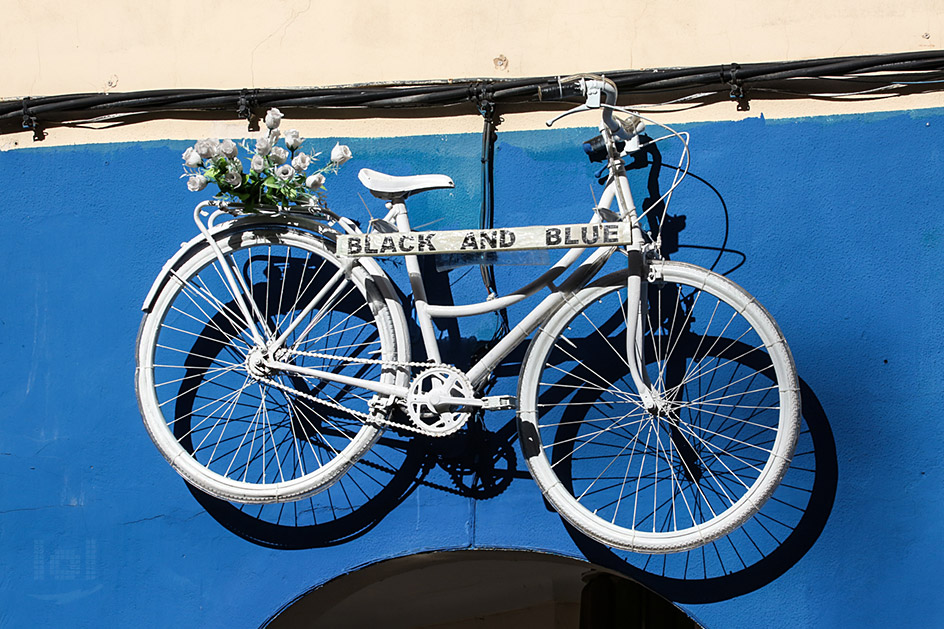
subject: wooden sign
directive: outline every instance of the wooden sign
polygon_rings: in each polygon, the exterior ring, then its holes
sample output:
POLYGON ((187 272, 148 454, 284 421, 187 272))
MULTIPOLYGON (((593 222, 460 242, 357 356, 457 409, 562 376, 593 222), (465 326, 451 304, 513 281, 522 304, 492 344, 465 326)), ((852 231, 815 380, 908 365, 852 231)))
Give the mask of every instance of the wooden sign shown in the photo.
POLYGON ((399 233, 344 234, 337 237, 337 255, 348 257, 370 257, 462 253, 477 253, 495 251, 512 251, 628 245, 632 243, 632 232, 630 223, 609 223, 519 227, 484 230, 480 229, 399 233))

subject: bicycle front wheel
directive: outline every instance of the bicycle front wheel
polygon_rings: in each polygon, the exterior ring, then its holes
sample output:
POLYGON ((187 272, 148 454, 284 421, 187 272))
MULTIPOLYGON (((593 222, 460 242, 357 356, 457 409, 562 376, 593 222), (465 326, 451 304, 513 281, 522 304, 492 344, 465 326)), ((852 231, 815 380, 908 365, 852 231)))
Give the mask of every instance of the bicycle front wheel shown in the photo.
POLYGON ((303 498, 328 487, 347 471, 379 437, 380 429, 369 421, 377 410, 372 392, 362 387, 266 368, 262 357, 272 353, 266 346, 290 329, 285 344, 271 357, 281 362, 369 381, 393 383, 397 372, 388 362, 397 360, 397 345, 388 307, 367 272, 357 264, 345 270, 333 252, 333 243, 292 227, 234 227, 214 237, 237 288, 227 282, 224 268, 207 242, 198 247, 173 270, 143 320, 138 337, 136 387, 143 420, 154 443, 179 474, 202 491, 227 500, 246 503, 284 502, 303 498), (235 300, 242 299, 250 313, 249 321, 235 300))
POLYGON ((519 391, 519 422, 525 458, 545 497, 565 519, 586 535, 612 547, 644 553, 668 553, 694 549, 726 535, 757 512, 782 480, 794 451, 800 420, 798 382, 791 354, 779 328, 767 311, 734 282, 700 267, 671 261, 654 261, 646 289, 647 315, 643 320, 643 362, 660 405, 647 408, 629 373, 626 337, 626 273, 610 275, 575 295, 537 333, 524 364, 519 391))

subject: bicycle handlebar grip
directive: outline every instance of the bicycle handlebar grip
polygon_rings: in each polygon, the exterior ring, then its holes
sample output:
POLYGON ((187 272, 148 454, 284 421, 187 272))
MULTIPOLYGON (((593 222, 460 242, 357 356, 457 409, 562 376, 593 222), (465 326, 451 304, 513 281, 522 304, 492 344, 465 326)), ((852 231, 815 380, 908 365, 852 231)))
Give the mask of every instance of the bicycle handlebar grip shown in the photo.
POLYGON ((548 100, 560 100, 574 96, 582 96, 583 92, 579 84, 574 82, 567 84, 560 83, 539 88, 539 100, 543 101, 548 100))

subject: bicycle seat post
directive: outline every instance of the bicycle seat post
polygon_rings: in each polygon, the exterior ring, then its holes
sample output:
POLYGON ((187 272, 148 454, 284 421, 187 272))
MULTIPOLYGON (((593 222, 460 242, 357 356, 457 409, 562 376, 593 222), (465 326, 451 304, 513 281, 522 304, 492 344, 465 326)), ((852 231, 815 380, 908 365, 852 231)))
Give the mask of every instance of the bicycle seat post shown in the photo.
MULTIPOLYGON (((447 176, 439 174, 430 174, 407 176, 393 176, 368 169, 361 169, 358 174, 359 181, 376 197, 387 201, 388 214, 386 220, 393 220, 400 234, 412 232, 405 203, 406 197, 429 190, 454 188, 454 182, 447 176)), ((428 358, 441 363, 440 353, 431 318, 428 312, 428 304, 418 260, 415 255, 404 255, 413 294, 417 317, 428 358)))

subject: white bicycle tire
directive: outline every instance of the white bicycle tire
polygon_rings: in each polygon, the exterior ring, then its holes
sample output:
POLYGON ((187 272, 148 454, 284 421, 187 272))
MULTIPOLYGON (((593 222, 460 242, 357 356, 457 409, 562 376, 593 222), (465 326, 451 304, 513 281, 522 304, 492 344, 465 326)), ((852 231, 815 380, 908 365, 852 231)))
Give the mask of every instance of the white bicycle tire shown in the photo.
MULTIPOLYGON (((155 371, 163 368, 155 359, 162 331, 170 329, 164 325, 168 314, 174 312, 175 302, 182 294, 182 281, 188 281, 218 264, 212 248, 204 242, 177 264, 170 278, 158 292, 149 311, 144 315, 139 332, 136 353, 136 390, 143 421, 153 442, 164 457, 187 482, 204 492, 222 499, 244 503, 272 503, 298 500, 324 490, 338 480, 378 439, 382 430, 377 424, 361 421, 344 436, 349 439, 343 448, 337 448, 332 458, 314 470, 303 469, 296 477, 280 478, 271 482, 257 482, 236 478, 209 468, 182 445, 172 426, 176 419, 169 419, 168 400, 162 401, 158 390, 162 383, 155 378, 155 371)), ((342 264, 333 253, 333 244, 300 230, 285 226, 250 226, 226 230, 213 237, 226 255, 261 248, 284 248, 286 264, 294 263, 288 252, 294 250, 303 251, 312 257, 319 256, 331 272, 341 272, 342 264)), ((397 360, 397 342, 387 305, 366 270, 355 264, 347 276, 369 310, 378 336, 379 350, 372 352, 371 358, 393 361, 397 360)), ((384 383, 394 383, 396 370, 378 365, 374 371, 384 383)), ((201 306, 209 310, 213 304, 208 301, 201 306)), ((233 318, 232 312, 227 311, 225 318, 233 318)), ((315 406, 309 399, 305 404, 315 406)), ((228 296, 217 296, 221 301, 228 296)), ((366 319, 368 314, 358 313, 366 319)))

